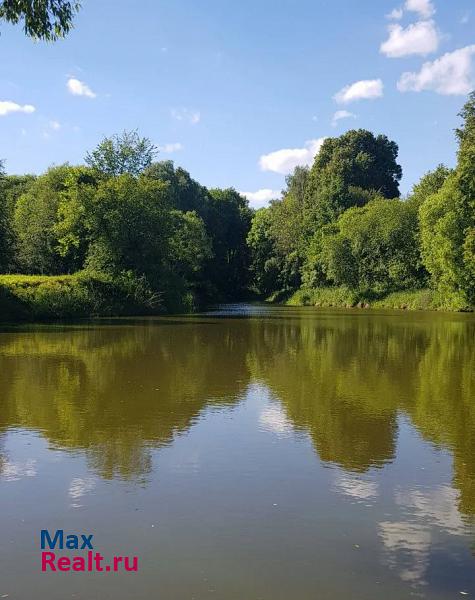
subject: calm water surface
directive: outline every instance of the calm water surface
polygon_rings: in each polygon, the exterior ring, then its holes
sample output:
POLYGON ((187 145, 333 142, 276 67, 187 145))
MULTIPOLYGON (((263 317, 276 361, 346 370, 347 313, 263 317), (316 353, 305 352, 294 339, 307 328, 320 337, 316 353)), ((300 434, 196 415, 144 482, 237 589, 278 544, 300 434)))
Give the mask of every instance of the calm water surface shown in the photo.
POLYGON ((106 599, 366 600, 475 598, 475 319, 473 315, 318 310, 235 305, 202 315, 138 320, 125 319, 79 325, 0 329, 0 597, 25 600, 106 599), (139 556, 139 573, 40 573, 39 531, 45 528, 94 534, 95 549, 107 557, 116 554, 139 556))

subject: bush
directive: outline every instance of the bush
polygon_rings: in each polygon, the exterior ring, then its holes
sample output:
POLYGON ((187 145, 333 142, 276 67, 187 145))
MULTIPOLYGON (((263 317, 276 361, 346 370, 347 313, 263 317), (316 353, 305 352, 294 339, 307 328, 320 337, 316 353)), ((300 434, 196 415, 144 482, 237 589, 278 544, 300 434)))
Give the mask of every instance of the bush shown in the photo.
POLYGON ((97 273, 80 272, 74 275, 54 276, 0 275, 0 321, 68 319, 96 316, 135 314, 153 314, 161 311, 161 295, 152 291, 145 278, 123 273, 116 277, 97 273))

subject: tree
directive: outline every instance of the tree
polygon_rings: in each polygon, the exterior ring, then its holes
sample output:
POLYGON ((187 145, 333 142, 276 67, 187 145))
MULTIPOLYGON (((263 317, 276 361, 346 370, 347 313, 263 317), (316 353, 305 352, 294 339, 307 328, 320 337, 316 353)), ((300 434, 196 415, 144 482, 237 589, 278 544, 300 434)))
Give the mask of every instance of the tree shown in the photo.
POLYGON ((250 269, 252 277, 252 283, 257 293, 264 296, 269 296, 272 292, 281 288, 280 277, 281 269, 276 256, 274 240, 271 233, 272 219, 271 207, 258 209, 252 219, 251 227, 247 236, 247 242, 250 252, 250 269))
POLYGON ((205 270, 205 277, 220 298, 239 297, 244 291, 247 285, 249 255, 246 240, 250 226, 252 213, 245 198, 232 188, 226 189, 210 189, 209 194, 209 207, 206 222, 207 231, 212 240, 212 246, 213 258, 208 261, 205 270))
POLYGON ((3 188, 3 181, 5 177, 4 162, 0 159, 0 272, 3 272, 7 267, 9 257, 8 257, 10 245, 8 215, 6 197, 3 188))
POLYGON ((375 193, 385 198, 399 197, 399 182, 402 176, 402 169, 396 161, 398 153, 398 145, 383 135, 376 136, 367 130, 360 129, 350 131, 337 138, 328 138, 324 141, 311 169, 307 186, 305 199, 308 227, 317 228, 333 221, 345 210, 353 206, 363 206, 375 193))
POLYGON ((30 175, 19 176, 11 175, 7 175, 3 172, 0 177, 0 270, 12 270, 17 267, 16 262, 14 220, 14 214, 17 201, 22 194, 26 193, 36 178, 30 175))
POLYGON ((212 243, 210 238, 207 234, 205 225, 202 219, 194 211, 184 212, 174 210, 171 212, 172 222, 172 229, 169 247, 170 251, 169 258, 171 270, 183 277, 186 282, 195 286, 200 283, 202 270, 206 261, 212 258, 212 243))
POLYGON ((162 183, 143 177, 136 178, 129 174, 123 174, 99 182, 97 189, 83 188, 84 217, 89 243, 87 265, 90 269, 118 273, 129 270, 138 275, 145 275, 151 284, 157 285, 163 272, 165 261, 169 254, 169 239, 171 231, 171 222, 166 199, 166 186, 162 183))
POLYGON ((422 252, 425 264, 432 277, 432 283, 445 297, 448 303, 463 307, 475 304, 475 92, 473 92, 460 113, 464 123, 456 132, 459 143, 458 158, 456 169, 445 181, 437 193, 426 198, 420 209, 421 235, 422 252))
POLYGON ((49 41, 54 41, 66 35, 71 29, 73 25, 73 19, 80 7, 80 3, 75 1, 59 0, 2 0, 0 3, 0 20, 4 20, 13 24, 17 24, 23 21, 23 28, 26 35, 33 38, 49 41))
POLYGON ((428 197, 437 193, 453 171, 453 170, 446 167, 442 164, 439 164, 434 170, 426 173, 417 184, 414 185, 408 201, 413 203, 418 209, 428 197))
POLYGON ((55 229, 58 217, 58 209, 61 199, 61 195, 67 188, 67 182, 71 172, 71 167, 66 164, 61 166, 50 168, 45 174, 40 176, 29 186, 28 191, 18 198, 14 213, 14 227, 18 249, 18 263, 23 272, 29 273, 52 274, 66 273, 70 271, 67 261, 63 260, 58 251, 58 239, 55 229))
POLYGON ((185 212, 194 211, 206 222, 208 216, 208 212, 210 201, 208 190, 193 179, 187 171, 180 167, 175 168, 173 161, 167 160, 152 163, 144 172, 145 176, 164 182, 168 184, 168 194, 171 206, 176 209, 185 212))
POLYGON ((457 175, 453 174, 444 184, 438 193, 427 198, 420 208, 421 245, 424 264, 431 275, 433 286, 443 294, 448 302, 463 305, 467 302, 463 290, 464 270, 463 250, 465 223, 459 208, 464 202, 458 184, 457 175))
POLYGON ((424 282, 424 272, 421 263, 417 241, 417 211, 405 202, 380 198, 373 200, 363 207, 353 207, 344 212, 335 224, 330 226, 324 231, 322 247, 322 265, 328 279, 337 285, 343 285, 362 292, 378 295, 404 289, 421 287, 424 282))
POLYGON ((124 131, 121 135, 116 134, 111 137, 105 137, 97 147, 96 149, 86 155, 85 161, 88 166, 108 177, 112 177, 127 174, 135 176, 139 175, 152 164, 153 159, 158 151, 150 139, 144 137, 140 137, 137 131, 124 131))

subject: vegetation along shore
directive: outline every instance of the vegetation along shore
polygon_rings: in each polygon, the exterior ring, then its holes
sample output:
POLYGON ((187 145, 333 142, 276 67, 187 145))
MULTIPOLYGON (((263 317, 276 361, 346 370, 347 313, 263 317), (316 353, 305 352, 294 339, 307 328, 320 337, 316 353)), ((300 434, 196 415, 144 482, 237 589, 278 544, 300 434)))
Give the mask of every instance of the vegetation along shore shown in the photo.
POLYGON ((311 168, 297 167, 287 178, 281 199, 273 200, 268 207, 253 211, 244 196, 233 189, 208 189, 192 179, 188 172, 169 161, 157 161, 155 145, 134 131, 106 138, 77 167, 66 164, 51 167, 42 175, 6 175, 3 161, 0 166, 0 319, 4 321, 56 319, 109 315, 153 314, 192 311, 210 302, 262 298, 298 305, 457 310, 472 310, 475 305, 475 93, 471 94, 460 114, 462 121, 455 133, 459 143, 456 168, 440 165, 422 177, 405 199, 400 197, 399 184, 403 172, 397 161, 398 145, 386 137, 360 128, 324 141, 311 168))

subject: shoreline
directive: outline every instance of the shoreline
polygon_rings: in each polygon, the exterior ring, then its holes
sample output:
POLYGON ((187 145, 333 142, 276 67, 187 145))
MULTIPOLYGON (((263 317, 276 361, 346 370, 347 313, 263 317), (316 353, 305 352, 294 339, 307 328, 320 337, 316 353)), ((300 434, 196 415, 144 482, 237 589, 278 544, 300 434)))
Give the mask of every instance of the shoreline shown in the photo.
POLYGON ((474 313, 475 307, 465 304, 462 299, 457 297, 444 296, 439 292, 430 289, 410 290, 394 292, 379 298, 372 298, 344 288, 332 288, 328 287, 308 290, 300 289, 295 292, 285 300, 280 303, 290 306, 313 306, 317 308, 376 309, 382 309, 420 311, 474 313))

